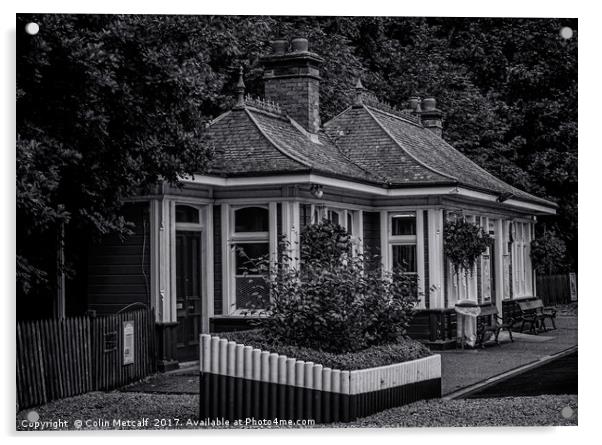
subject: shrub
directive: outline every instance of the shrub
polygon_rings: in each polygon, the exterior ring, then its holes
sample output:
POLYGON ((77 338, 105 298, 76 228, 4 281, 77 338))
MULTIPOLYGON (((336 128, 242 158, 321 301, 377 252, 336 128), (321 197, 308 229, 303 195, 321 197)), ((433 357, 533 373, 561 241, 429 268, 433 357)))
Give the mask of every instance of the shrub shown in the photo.
POLYGON ((266 332, 260 329, 215 334, 221 337, 263 350, 276 353, 299 360, 308 361, 334 369, 347 370, 363 369, 394 364, 426 357, 432 354, 426 346, 415 340, 404 338, 392 343, 374 346, 359 351, 343 353, 336 353, 312 349, 304 347, 284 344, 273 338, 266 332))
POLYGON ((307 225, 302 231, 300 235, 300 244, 301 262, 316 260, 323 262, 329 262, 336 261, 345 255, 349 256, 352 252, 352 247, 351 236, 343 227, 328 220, 324 220, 316 224, 307 225))
POLYGON ((563 270, 565 266, 562 261, 566 254, 566 244, 553 231, 547 231, 531 242, 531 257, 533 261, 534 268, 537 272, 542 273, 551 274, 563 270))
POLYGON ((366 268, 364 256, 351 256, 351 237, 339 226, 334 228, 332 223, 324 222, 304 228, 302 239, 300 268, 296 265, 296 261, 286 253, 290 248, 290 244, 284 243, 284 251, 275 267, 270 268, 266 260, 257 268, 263 268, 270 297, 267 307, 267 316, 258 322, 266 334, 281 343, 332 352, 342 352, 359 351, 371 345, 380 345, 396 341, 403 337, 411 319, 413 307, 416 301, 416 285, 414 276, 406 276, 401 268, 384 274, 381 268, 366 268))

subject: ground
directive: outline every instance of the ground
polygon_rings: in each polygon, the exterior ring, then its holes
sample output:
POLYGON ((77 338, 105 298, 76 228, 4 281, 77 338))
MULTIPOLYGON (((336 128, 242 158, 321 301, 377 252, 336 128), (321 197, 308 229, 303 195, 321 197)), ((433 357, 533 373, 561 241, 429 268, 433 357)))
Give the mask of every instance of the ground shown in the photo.
POLYGON ((577 316, 559 316, 556 321, 557 329, 535 335, 514 334, 515 342, 511 343, 507 339, 507 334, 503 331, 504 341, 501 347, 494 346, 483 349, 458 349, 438 352, 442 355, 442 391, 444 395, 473 384, 486 378, 503 372, 538 360, 545 356, 555 354, 566 349, 577 345, 577 316))
MULTIPOLYGON (((384 411, 348 424, 321 425, 321 427, 378 427, 475 426, 520 426, 577 425, 577 395, 544 395, 533 397, 514 397, 490 399, 444 400, 422 401, 384 411), (569 407, 571 416, 564 417, 562 411, 569 407)), ((154 429, 197 428, 199 396, 190 394, 162 394, 128 393, 115 391, 108 393, 95 392, 50 403, 36 409, 41 421, 52 421, 65 420, 69 422, 58 429, 154 429), (143 419, 149 419, 148 424, 137 424, 143 419), (123 423, 117 427, 113 424, 114 419, 123 423), (78 420, 82 422, 79 427, 74 423, 78 420)), ((24 410, 17 415, 17 430, 27 430, 27 419, 31 410, 24 410)))
MULTIPOLYGON (((17 430, 31 429, 27 420, 52 421, 67 420, 67 424, 47 424, 44 428, 73 429, 111 429, 198 428, 198 369, 193 367, 176 373, 154 376, 142 382, 108 393, 96 392, 53 402, 40 407, 21 411, 17 415, 17 430), (113 425, 113 419, 122 419, 121 425, 113 425), (136 423, 142 419, 149 419, 147 424, 136 423), (80 425, 75 424, 76 420, 82 421, 80 425)), ((327 427, 377 427, 470 426, 577 425, 577 394, 547 394, 534 396, 484 398, 422 401, 384 411, 349 424, 323 425, 327 427)), ((442 393, 453 398, 456 391, 518 367, 541 360, 577 345, 577 318, 570 310, 557 319, 558 329, 535 336, 516 336, 515 342, 474 350, 442 351, 442 393)))

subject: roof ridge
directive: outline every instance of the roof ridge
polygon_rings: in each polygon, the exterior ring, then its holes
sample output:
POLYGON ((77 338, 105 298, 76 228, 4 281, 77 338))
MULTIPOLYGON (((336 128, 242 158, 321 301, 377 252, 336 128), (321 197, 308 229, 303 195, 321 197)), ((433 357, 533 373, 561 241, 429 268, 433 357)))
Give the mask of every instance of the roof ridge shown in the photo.
MULTIPOLYGON (((420 128, 424 128, 424 127, 419 120, 414 120, 410 115, 404 116, 406 115, 396 114, 375 106, 371 104, 362 104, 366 107, 368 107, 376 111, 385 114, 393 118, 398 119, 411 124, 415 126, 420 128)), ((400 110, 399 113, 403 113, 400 110)))
POLYGON ((261 127, 261 126, 253 116, 249 109, 245 108, 244 110, 247 114, 260 133, 279 151, 284 155, 306 167, 311 168, 313 167, 308 163, 297 156, 290 153, 286 150, 278 145, 261 127))
POLYGON ((372 93, 364 93, 363 96, 362 105, 369 106, 374 109, 388 114, 397 117, 407 120, 412 123, 422 127, 421 122, 419 117, 413 115, 403 110, 397 108, 384 101, 380 100, 377 96, 372 93), (368 99, 367 101, 364 99, 368 99))
POLYGON ((421 165, 435 173, 458 182, 460 182, 456 177, 442 172, 427 164, 423 161, 419 159, 403 147, 401 143, 392 135, 378 119, 373 113, 366 105, 361 105, 375 121, 382 130, 392 139, 394 143, 398 146, 409 156, 421 165))

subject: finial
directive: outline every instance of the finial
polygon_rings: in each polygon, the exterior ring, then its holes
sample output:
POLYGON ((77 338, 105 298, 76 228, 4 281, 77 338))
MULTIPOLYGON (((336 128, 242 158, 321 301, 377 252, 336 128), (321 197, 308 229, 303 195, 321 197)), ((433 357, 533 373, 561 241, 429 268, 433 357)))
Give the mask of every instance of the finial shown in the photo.
POLYGON ((236 105, 238 107, 243 107, 245 104, 245 86, 243 78, 243 68, 244 67, 240 66, 239 71, 239 78, 236 86, 236 90, 238 94, 238 97, 236 105))
POLYGON ((360 76, 359 78, 358 76, 357 81, 355 87, 355 92, 354 105, 359 106, 363 105, 363 97, 365 90, 365 89, 362 84, 360 76))

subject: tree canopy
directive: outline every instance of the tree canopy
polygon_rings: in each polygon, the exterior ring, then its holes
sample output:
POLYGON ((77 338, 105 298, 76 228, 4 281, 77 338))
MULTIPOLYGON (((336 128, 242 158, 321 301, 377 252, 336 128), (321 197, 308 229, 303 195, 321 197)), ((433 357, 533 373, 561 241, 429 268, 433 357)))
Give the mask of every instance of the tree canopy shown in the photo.
POLYGON ((243 66, 248 92, 262 96, 262 71, 258 57, 269 52, 269 41, 277 37, 308 36, 311 49, 325 58, 321 87, 321 120, 328 120, 350 103, 354 80, 360 76, 365 87, 401 108, 409 96, 435 95, 444 114, 444 137, 460 151, 503 180, 527 191, 559 202, 558 217, 546 218, 537 228, 554 241, 567 246, 557 264, 576 269, 577 247, 577 19, 554 19, 348 17, 183 16, 118 15, 20 15, 17 20, 17 278, 19 290, 48 286, 48 274, 56 252, 45 247, 63 225, 71 233, 82 231, 91 234, 128 233, 128 224, 119 211, 125 198, 155 186, 163 179, 176 183, 179 176, 205 170, 212 157, 211 141, 202 135, 205 122, 233 106, 237 67, 243 66), (28 21, 40 23, 40 32, 32 37, 22 30, 28 21), (571 40, 562 39, 558 31, 568 25, 575 31, 571 40))

